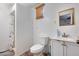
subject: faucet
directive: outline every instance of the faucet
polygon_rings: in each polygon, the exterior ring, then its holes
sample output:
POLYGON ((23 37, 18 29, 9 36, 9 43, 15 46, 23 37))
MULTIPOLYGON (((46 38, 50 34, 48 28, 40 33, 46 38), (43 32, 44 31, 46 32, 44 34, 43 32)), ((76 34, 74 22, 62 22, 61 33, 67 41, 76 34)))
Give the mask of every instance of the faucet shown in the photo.
POLYGON ((64 32, 62 36, 63 37, 68 37, 70 35, 68 35, 64 32))

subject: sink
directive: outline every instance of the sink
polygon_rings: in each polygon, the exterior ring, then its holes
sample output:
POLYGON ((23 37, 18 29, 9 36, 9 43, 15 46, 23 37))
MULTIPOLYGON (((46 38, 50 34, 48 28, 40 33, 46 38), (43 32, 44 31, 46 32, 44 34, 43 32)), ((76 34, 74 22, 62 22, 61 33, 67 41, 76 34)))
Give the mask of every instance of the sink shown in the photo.
POLYGON ((72 42, 76 42, 77 41, 72 38, 70 38, 66 37, 68 38, 62 37, 61 40, 66 41, 72 42))
POLYGON ((76 38, 64 37, 50 37, 48 38, 58 40, 71 42, 76 42, 75 38, 76 40, 76 38))

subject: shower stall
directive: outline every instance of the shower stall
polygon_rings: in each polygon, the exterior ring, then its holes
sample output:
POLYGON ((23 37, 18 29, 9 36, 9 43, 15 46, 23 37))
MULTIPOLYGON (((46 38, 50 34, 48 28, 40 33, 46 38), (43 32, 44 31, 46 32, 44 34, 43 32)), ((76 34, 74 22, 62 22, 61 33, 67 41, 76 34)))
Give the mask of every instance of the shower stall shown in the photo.
POLYGON ((14 55, 14 51, 12 49, 16 46, 14 45, 15 41, 15 11, 13 11, 13 9, 14 3, 0 3, 0 57, 1 55, 5 56, 14 55))

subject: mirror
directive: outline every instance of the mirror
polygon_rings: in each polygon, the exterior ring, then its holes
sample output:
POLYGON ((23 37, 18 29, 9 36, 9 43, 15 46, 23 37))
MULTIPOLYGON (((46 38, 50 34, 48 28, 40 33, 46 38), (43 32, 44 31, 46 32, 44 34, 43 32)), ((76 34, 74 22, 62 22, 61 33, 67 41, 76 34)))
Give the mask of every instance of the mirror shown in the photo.
POLYGON ((59 12, 59 26, 65 26, 70 25, 74 25, 74 8, 72 8, 62 11, 59 12))

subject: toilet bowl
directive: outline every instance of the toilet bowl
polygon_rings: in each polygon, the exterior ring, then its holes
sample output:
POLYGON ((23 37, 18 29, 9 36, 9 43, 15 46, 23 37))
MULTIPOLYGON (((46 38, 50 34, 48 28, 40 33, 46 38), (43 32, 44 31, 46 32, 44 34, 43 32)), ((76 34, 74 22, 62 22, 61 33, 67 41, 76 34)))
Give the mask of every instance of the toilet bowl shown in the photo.
POLYGON ((46 46, 44 45, 47 45, 48 40, 48 36, 41 35, 40 38, 40 42, 34 45, 30 48, 30 52, 34 55, 38 55, 38 56, 42 55, 44 47, 46 46))
POLYGON ((30 48, 30 52, 33 53, 38 53, 42 51, 44 47, 42 44, 36 44, 34 45, 30 48))

